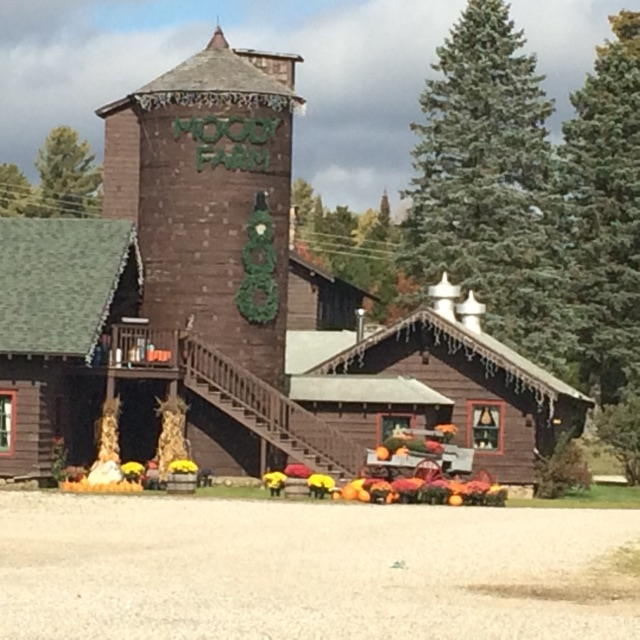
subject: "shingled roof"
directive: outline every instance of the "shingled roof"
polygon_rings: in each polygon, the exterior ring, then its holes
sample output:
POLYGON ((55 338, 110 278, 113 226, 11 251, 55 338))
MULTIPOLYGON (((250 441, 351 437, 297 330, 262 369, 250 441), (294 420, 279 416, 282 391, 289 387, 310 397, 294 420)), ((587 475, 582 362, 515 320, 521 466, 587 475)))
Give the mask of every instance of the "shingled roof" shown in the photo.
POLYGON ((45 219, 14 219, 0 219, 0 272, 2 276, 2 301, 0 316, 0 353, 65 356, 90 358, 132 247, 138 252, 134 226, 130 222, 113 220, 45 219))
POLYGON ((485 333, 475 333, 459 322, 448 320, 429 308, 422 308, 395 323, 334 355, 307 370, 305 374, 327 374, 346 369, 352 364, 357 368, 369 349, 388 339, 396 339, 401 331, 407 331, 407 335, 417 326, 429 327, 451 337, 456 343, 470 352, 478 355, 478 361, 484 360, 506 371, 512 376, 521 380, 524 385, 555 401, 560 394, 593 406, 593 400, 549 372, 485 333))
POLYGON ((283 96, 298 99, 294 91, 260 70, 241 55, 236 54, 229 46, 219 27, 207 47, 184 62, 134 92, 135 95, 153 93, 175 92, 234 93, 244 93, 283 96))

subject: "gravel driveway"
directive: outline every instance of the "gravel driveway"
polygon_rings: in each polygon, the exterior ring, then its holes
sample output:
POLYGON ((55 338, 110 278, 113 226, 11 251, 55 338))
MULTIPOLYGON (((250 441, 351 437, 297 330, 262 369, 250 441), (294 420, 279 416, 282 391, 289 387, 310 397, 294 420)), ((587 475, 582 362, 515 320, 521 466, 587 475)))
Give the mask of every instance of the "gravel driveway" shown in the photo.
POLYGON ((154 497, 75 496, 37 493, 0 493, 0 639, 5 640, 37 639, 100 640, 265 639, 372 639, 485 638, 624 639, 640 637, 640 600, 579 604, 563 601, 497 597, 493 587, 588 584, 587 569, 615 547, 640 539, 640 511, 497 509, 319 504, 154 497), (467 589, 475 585, 488 586, 488 596, 467 589))

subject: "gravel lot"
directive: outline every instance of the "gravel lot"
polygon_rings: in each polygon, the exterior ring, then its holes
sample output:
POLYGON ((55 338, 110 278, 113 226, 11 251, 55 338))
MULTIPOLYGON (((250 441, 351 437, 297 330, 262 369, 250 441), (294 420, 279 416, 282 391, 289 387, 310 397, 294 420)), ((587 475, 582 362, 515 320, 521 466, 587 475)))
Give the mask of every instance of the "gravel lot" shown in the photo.
POLYGON ((640 539, 640 511, 510 510, 433 507, 307 504, 154 497, 122 497, 0 492, 0 636, 1 640, 42 639, 180 640, 213 639, 415 639, 464 637, 470 639, 533 638, 626 639, 640 636, 640 600, 577 603, 497 596, 490 589, 521 585, 571 586, 579 583, 597 592, 587 571, 613 548, 640 539), (466 587, 488 584, 490 595, 479 595, 466 587))

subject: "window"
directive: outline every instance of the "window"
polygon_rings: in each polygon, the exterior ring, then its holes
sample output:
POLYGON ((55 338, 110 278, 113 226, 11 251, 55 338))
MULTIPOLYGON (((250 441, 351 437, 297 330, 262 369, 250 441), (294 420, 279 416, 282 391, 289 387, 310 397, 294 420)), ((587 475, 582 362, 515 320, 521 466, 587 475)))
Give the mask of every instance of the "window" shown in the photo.
POLYGON ((490 452, 502 452, 504 404, 500 402, 473 401, 468 403, 468 422, 470 426, 469 433, 470 446, 475 449, 490 452))
POLYGON ((391 437, 396 429, 409 429, 415 427, 415 416, 412 414, 378 414, 378 443, 383 443, 386 439, 391 437))
POLYGON ((0 392, 0 453, 10 451, 12 447, 14 435, 13 431, 15 408, 15 394, 12 393, 0 392))

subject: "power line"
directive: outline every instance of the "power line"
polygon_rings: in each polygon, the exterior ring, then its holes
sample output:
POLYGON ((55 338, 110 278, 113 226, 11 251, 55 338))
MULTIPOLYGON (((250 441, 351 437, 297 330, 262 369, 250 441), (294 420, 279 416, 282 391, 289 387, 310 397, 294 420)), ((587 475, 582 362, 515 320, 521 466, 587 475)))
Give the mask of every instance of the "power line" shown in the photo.
POLYGON ((388 256, 384 257, 380 256, 365 256, 351 252, 341 251, 336 251, 323 249, 320 253, 320 256, 324 254, 335 255, 357 258, 366 258, 367 260, 374 261, 389 263, 393 262, 392 254, 388 256))
MULTIPOLYGON (((325 237, 334 238, 346 239, 350 236, 335 234, 324 233, 313 231, 304 231, 305 234, 311 236, 321 236, 325 237)), ((370 243, 381 244, 387 246, 395 247, 399 247, 402 245, 399 243, 389 242, 381 240, 374 240, 366 239, 365 242, 370 243)), ((298 228, 306 229, 303 225, 300 225, 298 228)))
POLYGON ((321 251, 327 249, 335 249, 351 251, 355 255, 369 255, 394 256, 396 252, 389 251, 385 251, 374 249, 369 249, 343 243, 318 242, 308 247, 312 252, 314 248, 321 251))

